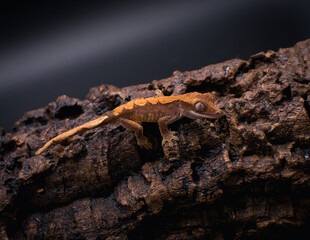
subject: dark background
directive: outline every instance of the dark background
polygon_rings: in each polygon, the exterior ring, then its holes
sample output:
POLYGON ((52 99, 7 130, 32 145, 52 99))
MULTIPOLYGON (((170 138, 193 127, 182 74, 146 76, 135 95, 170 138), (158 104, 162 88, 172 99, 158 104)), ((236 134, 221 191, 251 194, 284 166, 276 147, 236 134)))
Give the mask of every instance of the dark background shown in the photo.
POLYGON ((203 0, 109 1, 98 3, 87 1, 31 1, 4 1, 0 6, 0 126, 9 130, 25 111, 41 107, 63 94, 73 97, 84 98, 89 88, 103 83, 116 85, 120 87, 134 84, 150 82, 154 79, 159 79, 170 76, 174 70, 193 70, 211 64, 234 58, 248 59, 251 54, 270 49, 277 51, 280 47, 289 47, 300 41, 310 37, 310 0, 304 0, 203 0))

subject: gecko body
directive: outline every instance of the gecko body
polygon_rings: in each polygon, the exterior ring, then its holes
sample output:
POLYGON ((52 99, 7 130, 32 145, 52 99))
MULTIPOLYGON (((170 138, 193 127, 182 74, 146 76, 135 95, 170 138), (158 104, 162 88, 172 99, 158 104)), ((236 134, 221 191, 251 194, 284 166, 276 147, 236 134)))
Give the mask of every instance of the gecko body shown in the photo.
POLYGON ((195 119, 200 119, 204 118, 217 119, 223 116, 223 112, 214 104, 215 98, 211 93, 204 93, 193 92, 177 96, 162 96, 146 98, 138 98, 120 106, 109 112, 104 116, 88 122, 63 133, 50 140, 41 148, 35 153, 37 155, 43 152, 52 145, 64 142, 66 140, 72 136, 100 126, 108 124, 119 124, 129 130, 134 131, 138 145, 147 149, 151 149, 152 146, 148 139, 143 134, 143 127, 139 124, 142 122, 157 122, 159 126, 160 132, 163 138, 162 144, 168 142, 169 146, 173 146, 172 141, 178 139, 174 132, 168 130, 168 125, 184 117, 195 119))

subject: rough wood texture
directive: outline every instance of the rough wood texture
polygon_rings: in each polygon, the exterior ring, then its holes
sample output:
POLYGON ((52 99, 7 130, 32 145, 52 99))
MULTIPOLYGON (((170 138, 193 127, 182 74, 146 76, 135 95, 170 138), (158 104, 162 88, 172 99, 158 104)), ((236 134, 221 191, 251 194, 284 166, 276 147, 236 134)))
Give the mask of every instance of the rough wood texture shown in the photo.
POLYGON ((174 72, 172 77, 147 84, 122 88, 104 85, 91 89, 84 101, 63 96, 43 108, 26 113, 16 124, 14 134, 0 130, 0 239, 223 239, 279 239, 285 236, 301 239, 310 233, 310 39, 287 49, 281 49, 277 52, 258 53, 246 61, 235 59, 188 72, 174 72), (65 146, 55 145, 42 155, 34 156, 34 152, 47 140, 62 132, 96 117, 131 99, 155 96, 154 89, 161 89, 165 95, 177 95, 192 91, 207 92, 215 91, 219 94, 217 103, 228 115, 220 120, 192 120, 184 119, 169 126, 180 135, 179 146, 170 150, 171 158, 167 159, 162 151, 160 135, 156 124, 144 124, 145 133, 156 147, 152 152, 137 147, 134 134, 117 125, 109 125, 84 133, 65 146))

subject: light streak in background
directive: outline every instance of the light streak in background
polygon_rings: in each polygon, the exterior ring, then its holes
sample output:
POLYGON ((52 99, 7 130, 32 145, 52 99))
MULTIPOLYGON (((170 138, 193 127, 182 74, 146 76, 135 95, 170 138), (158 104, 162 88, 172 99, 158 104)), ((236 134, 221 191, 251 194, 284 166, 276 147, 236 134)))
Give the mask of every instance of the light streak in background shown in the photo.
MULTIPOLYGON (((102 11, 81 20, 76 20, 71 23, 67 23, 62 29, 57 29, 35 37, 23 45, 15 47, 0 55, 0 93, 15 84, 22 83, 27 79, 36 79, 41 76, 40 81, 44 81, 44 75, 48 75, 51 72, 72 67, 77 67, 85 62, 98 56, 105 56, 106 58, 118 52, 120 53, 133 43, 151 40, 167 33, 167 31, 180 31, 188 24, 190 25, 201 18, 201 15, 209 15, 211 20, 213 14, 217 13, 218 4, 213 4, 214 1, 197 1, 190 1, 166 2, 137 6, 131 8, 125 7, 115 13, 111 12, 106 13, 102 11)), ((227 5, 230 1, 221 1, 226 4, 225 9, 230 9, 227 5)), ((230 4, 232 8, 236 3, 234 0, 234 4, 230 4)))

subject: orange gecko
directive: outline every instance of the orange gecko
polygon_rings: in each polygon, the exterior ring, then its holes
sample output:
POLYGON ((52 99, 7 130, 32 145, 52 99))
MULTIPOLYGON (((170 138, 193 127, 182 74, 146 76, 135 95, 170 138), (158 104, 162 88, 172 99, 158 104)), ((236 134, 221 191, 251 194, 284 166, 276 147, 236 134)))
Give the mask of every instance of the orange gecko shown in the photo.
POLYGON ((149 150, 153 147, 148 139, 148 138, 143 135, 143 127, 138 123, 145 122, 157 122, 163 139, 162 142, 163 146, 167 142, 169 146, 173 146, 173 140, 177 141, 178 137, 175 135, 176 133, 168 130, 168 125, 184 117, 192 119, 201 119, 206 118, 213 119, 217 119, 223 116, 223 111, 218 108, 214 103, 215 99, 214 95, 210 93, 203 93, 193 92, 177 96, 163 96, 161 92, 157 90, 157 97, 143 98, 138 98, 120 106, 109 112, 104 116, 88 122, 63 133, 50 140, 41 148, 35 153, 37 155, 43 152, 52 145, 64 142, 66 140, 72 136, 103 125, 117 123, 129 130, 134 131, 138 145, 149 150))

